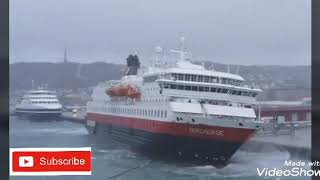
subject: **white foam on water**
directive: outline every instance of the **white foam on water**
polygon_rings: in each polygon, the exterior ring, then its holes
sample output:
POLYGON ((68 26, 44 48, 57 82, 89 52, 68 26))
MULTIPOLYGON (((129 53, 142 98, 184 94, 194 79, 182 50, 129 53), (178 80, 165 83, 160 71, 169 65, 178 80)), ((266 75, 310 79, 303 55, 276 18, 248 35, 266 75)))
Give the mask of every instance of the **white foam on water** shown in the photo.
POLYGON ((49 134, 47 133, 62 134, 79 135, 87 135, 89 134, 86 128, 85 127, 82 127, 78 128, 43 128, 35 129, 13 130, 9 133, 14 134, 23 134, 25 135, 37 133, 38 134, 49 134))
POLYGON ((97 149, 99 150, 95 150, 95 152, 100 154, 98 158, 99 159, 106 159, 113 160, 126 159, 131 158, 131 159, 136 157, 134 153, 128 150, 124 149, 114 149, 110 150, 104 149, 97 149))
POLYGON ((282 169, 284 165, 285 160, 291 159, 290 158, 290 153, 286 151, 282 151, 278 150, 280 151, 265 152, 261 153, 257 152, 252 152, 238 151, 234 156, 234 157, 227 166, 221 169, 217 169, 216 174, 214 175, 219 175, 223 177, 242 177, 257 176, 257 168, 277 168, 282 169))
POLYGON ((290 159, 290 153, 286 151, 275 150, 271 152, 254 152, 238 151, 234 156, 228 165, 222 168, 217 168, 211 165, 196 166, 188 167, 175 167, 168 170, 170 172, 182 175, 190 175, 206 177, 233 178, 240 178, 247 177, 258 176, 257 172, 257 168, 276 168, 283 169, 285 160, 290 159))
POLYGON ((111 151, 109 150, 96 150, 96 152, 103 153, 107 153, 111 151))

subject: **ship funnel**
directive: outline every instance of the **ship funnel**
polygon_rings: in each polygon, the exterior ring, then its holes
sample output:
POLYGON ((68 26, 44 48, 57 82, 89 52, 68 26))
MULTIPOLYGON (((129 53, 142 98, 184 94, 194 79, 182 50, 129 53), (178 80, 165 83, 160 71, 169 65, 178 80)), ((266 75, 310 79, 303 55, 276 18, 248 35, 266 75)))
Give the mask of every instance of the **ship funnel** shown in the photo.
POLYGON ((126 60, 127 60, 127 65, 128 69, 126 73, 126 75, 137 75, 138 69, 140 68, 140 64, 139 59, 137 55, 134 55, 130 54, 126 60))

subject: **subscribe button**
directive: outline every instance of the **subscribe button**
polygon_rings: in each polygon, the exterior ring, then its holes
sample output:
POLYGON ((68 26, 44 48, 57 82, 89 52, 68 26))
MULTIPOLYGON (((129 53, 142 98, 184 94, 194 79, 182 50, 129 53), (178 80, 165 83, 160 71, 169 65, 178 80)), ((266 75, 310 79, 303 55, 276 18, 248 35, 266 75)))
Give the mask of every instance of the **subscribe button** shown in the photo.
POLYGON ((91 175, 91 147, 86 147, 84 148, 10 148, 10 175, 32 175, 30 176, 39 175, 91 175))

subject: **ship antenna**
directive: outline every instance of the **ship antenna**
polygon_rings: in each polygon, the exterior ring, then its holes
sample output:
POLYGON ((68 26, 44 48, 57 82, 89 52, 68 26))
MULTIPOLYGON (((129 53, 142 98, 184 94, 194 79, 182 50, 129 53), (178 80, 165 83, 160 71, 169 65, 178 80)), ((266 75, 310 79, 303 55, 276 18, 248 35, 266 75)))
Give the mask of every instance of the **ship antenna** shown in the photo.
POLYGON ((179 41, 180 39, 180 49, 178 50, 170 50, 171 52, 176 53, 180 55, 180 61, 185 61, 185 55, 188 53, 184 51, 185 49, 185 44, 184 46, 185 41, 185 37, 184 36, 180 36, 179 41))
POLYGON ((228 63, 227 68, 227 73, 230 73, 230 67, 228 63))
POLYGON ((214 71, 214 65, 212 64, 211 66, 211 70, 214 71))
POLYGON ((160 60, 161 58, 160 57, 163 51, 163 49, 159 46, 158 46, 154 48, 155 54, 155 67, 160 67, 161 65, 160 60))
POLYGON ((180 41, 180 53, 181 51, 180 55, 180 59, 183 60, 185 59, 184 54, 185 56, 185 51, 184 53, 185 47, 185 38, 182 34, 182 37, 181 35, 179 39, 180 41))
POLYGON ((239 72, 240 66, 237 66, 236 73, 238 76, 239 74, 239 72))

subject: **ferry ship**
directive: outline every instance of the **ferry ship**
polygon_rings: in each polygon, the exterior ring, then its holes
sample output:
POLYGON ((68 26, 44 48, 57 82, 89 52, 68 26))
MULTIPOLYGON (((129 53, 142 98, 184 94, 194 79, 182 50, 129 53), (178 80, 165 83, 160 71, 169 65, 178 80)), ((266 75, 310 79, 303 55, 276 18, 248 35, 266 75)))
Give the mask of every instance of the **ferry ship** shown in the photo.
POLYGON ((43 90, 39 89, 40 90, 31 90, 26 92, 22 97, 19 103, 16 104, 14 112, 17 115, 25 116, 29 117, 50 118, 57 118, 61 116, 62 110, 62 106, 58 100, 56 92, 54 91, 43 90))
MULTIPOLYGON (((252 106, 256 103, 256 97, 262 90, 244 84, 244 79, 236 74, 205 69, 204 66, 193 64, 190 60, 190 53, 186 52, 183 44, 185 39, 182 36, 180 50, 171 50, 171 52, 178 53, 180 57, 172 64, 162 63, 158 57, 154 65, 142 70, 139 59, 136 55, 130 55, 127 59, 128 72, 119 80, 112 80, 98 84, 93 90, 92 101, 87 102, 87 127, 90 132, 98 136, 107 137, 122 143, 127 143, 144 151, 169 156, 173 155, 182 159, 198 161, 218 165, 226 165, 238 148, 252 136, 259 127, 256 114, 252 106)), ((157 47, 157 53, 161 52, 161 48, 157 47)))

